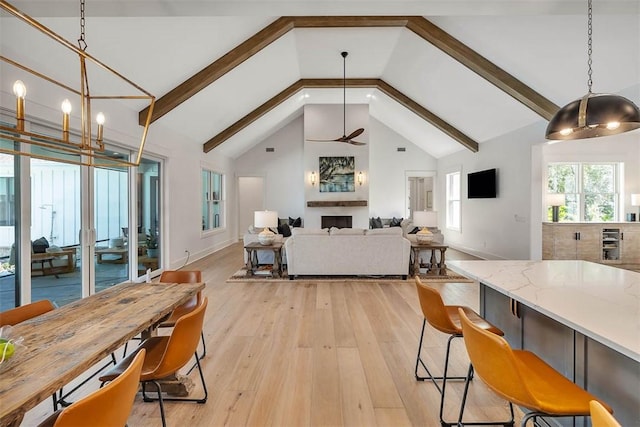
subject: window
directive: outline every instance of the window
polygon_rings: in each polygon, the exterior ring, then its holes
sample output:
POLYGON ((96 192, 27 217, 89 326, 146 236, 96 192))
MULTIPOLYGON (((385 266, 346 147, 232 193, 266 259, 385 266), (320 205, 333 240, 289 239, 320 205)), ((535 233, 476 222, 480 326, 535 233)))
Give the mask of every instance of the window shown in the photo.
MULTIPOLYGON (((614 221, 618 218, 619 168, 617 163, 549 163, 547 173, 547 192, 552 193, 561 193, 566 195, 566 205, 560 207, 559 216, 560 221, 576 221, 599 222, 614 221)), ((548 220, 551 220, 551 208, 548 207, 548 220)))
POLYGON ((460 171, 446 174, 446 226, 451 229, 460 230, 461 221, 460 218, 461 205, 460 196, 460 171))
POLYGON ((207 170, 202 170, 202 193, 203 197, 202 212, 202 230, 204 231, 217 229, 225 227, 224 218, 224 200, 223 185, 224 177, 222 174, 207 170))

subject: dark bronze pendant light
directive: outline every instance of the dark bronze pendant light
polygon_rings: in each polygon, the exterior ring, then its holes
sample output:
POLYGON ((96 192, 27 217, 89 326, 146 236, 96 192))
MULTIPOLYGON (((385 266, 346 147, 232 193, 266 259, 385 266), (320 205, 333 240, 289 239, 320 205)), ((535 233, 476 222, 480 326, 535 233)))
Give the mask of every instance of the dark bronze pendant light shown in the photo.
POLYGON ((552 118, 547 127, 545 137, 551 140, 572 140, 614 135, 640 128, 640 109, 630 100, 621 96, 612 94, 601 94, 592 92, 592 0, 588 0, 588 93, 582 97, 562 107, 552 118))

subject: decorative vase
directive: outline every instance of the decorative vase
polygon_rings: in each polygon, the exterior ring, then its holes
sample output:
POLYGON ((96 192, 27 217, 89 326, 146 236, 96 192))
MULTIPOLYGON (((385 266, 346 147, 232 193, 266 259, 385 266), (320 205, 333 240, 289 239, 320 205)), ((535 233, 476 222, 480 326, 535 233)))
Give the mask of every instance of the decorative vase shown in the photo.
POLYGON ((267 228, 266 227, 263 231, 258 234, 258 239, 259 243, 266 246, 270 245, 274 242, 276 235, 271 231, 267 228))
POLYGON ((416 233, 416 239, 417 243, 422 244, 430 244, 433 240, 433 233, 431 232, 426 228, 422 228, 421 230, 416 233))

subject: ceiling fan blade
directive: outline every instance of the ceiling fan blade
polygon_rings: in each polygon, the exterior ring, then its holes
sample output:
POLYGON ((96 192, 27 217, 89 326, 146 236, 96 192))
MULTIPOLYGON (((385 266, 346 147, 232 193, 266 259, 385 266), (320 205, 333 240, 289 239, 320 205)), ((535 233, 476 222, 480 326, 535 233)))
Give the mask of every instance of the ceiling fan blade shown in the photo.
POLYGON ((349 135, 345 138, 348 140, 349 140, 358 136, 364 132, 364 128, 359 128, 354 131, 349 135))
POLYGON ((337 139, 306 139, 306 141, 313 142, 343 142, 341 137, 337 139))
POLYGON ((351 140, 346 141, 346 142, 353 145, 360 146, 366 145, 366 143, 352 140, 351 140))

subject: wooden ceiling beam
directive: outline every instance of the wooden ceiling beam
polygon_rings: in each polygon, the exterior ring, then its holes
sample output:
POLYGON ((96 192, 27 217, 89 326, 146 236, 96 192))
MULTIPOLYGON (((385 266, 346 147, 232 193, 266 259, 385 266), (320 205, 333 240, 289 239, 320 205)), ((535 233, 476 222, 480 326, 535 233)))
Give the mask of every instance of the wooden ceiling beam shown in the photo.
MULTIPOLYGON (((155 121, 279 38, 294 28, 378 27, 405 27, 453 58, 547 120, 553 116, 559 107, 499 67, 421 16, 302 16, 298 17, 281 17, 161 97, 156 102, 150 122, 155 121)), ((475 142, 443 122, 439 125, 440 121, 421 110, 419 104, 406 107, 446 133, 451 132, 458 135, 450 135, 471 150, 477 150, 474 146, 475 142)), ((224 133, 233 129, 229 128, 205 143, 205 151, 209 151, 217 145, 217 138, 224 133)), ((139 123, 143 125, 149 109, 139 112, 139 123)), ((250 119, 255 110, 232 126, 240 125, 241 120, 250 119)), ((280 94, 268 102, 276 101, 280 94)), ((261 107, 268 108, 265 102, 261 107)), ((396 100, 404 105, 402 99, 396 100)), ((384 91, 384 86, 379 89, 384 91)))
POLYGON ((392 86, 380 79, 338 79, 301 79, 291 85, 266 102, 212 138, 202 146, 205 153, 209 152, 291 97, 301 90, 305 89, 330 88, 342 88, 344 84, 348 88, 374 88, 381 91, 467 148, 474 152, 478 152, 478 143, 457 129, 392 86))
POLYGON ((476 73, 547 120, 550 120, 559 109, 558 106, 529 87, 508 73, 429 21, 422 17, 411 17, 406 27, 413 32, 472 71, 476 73))

